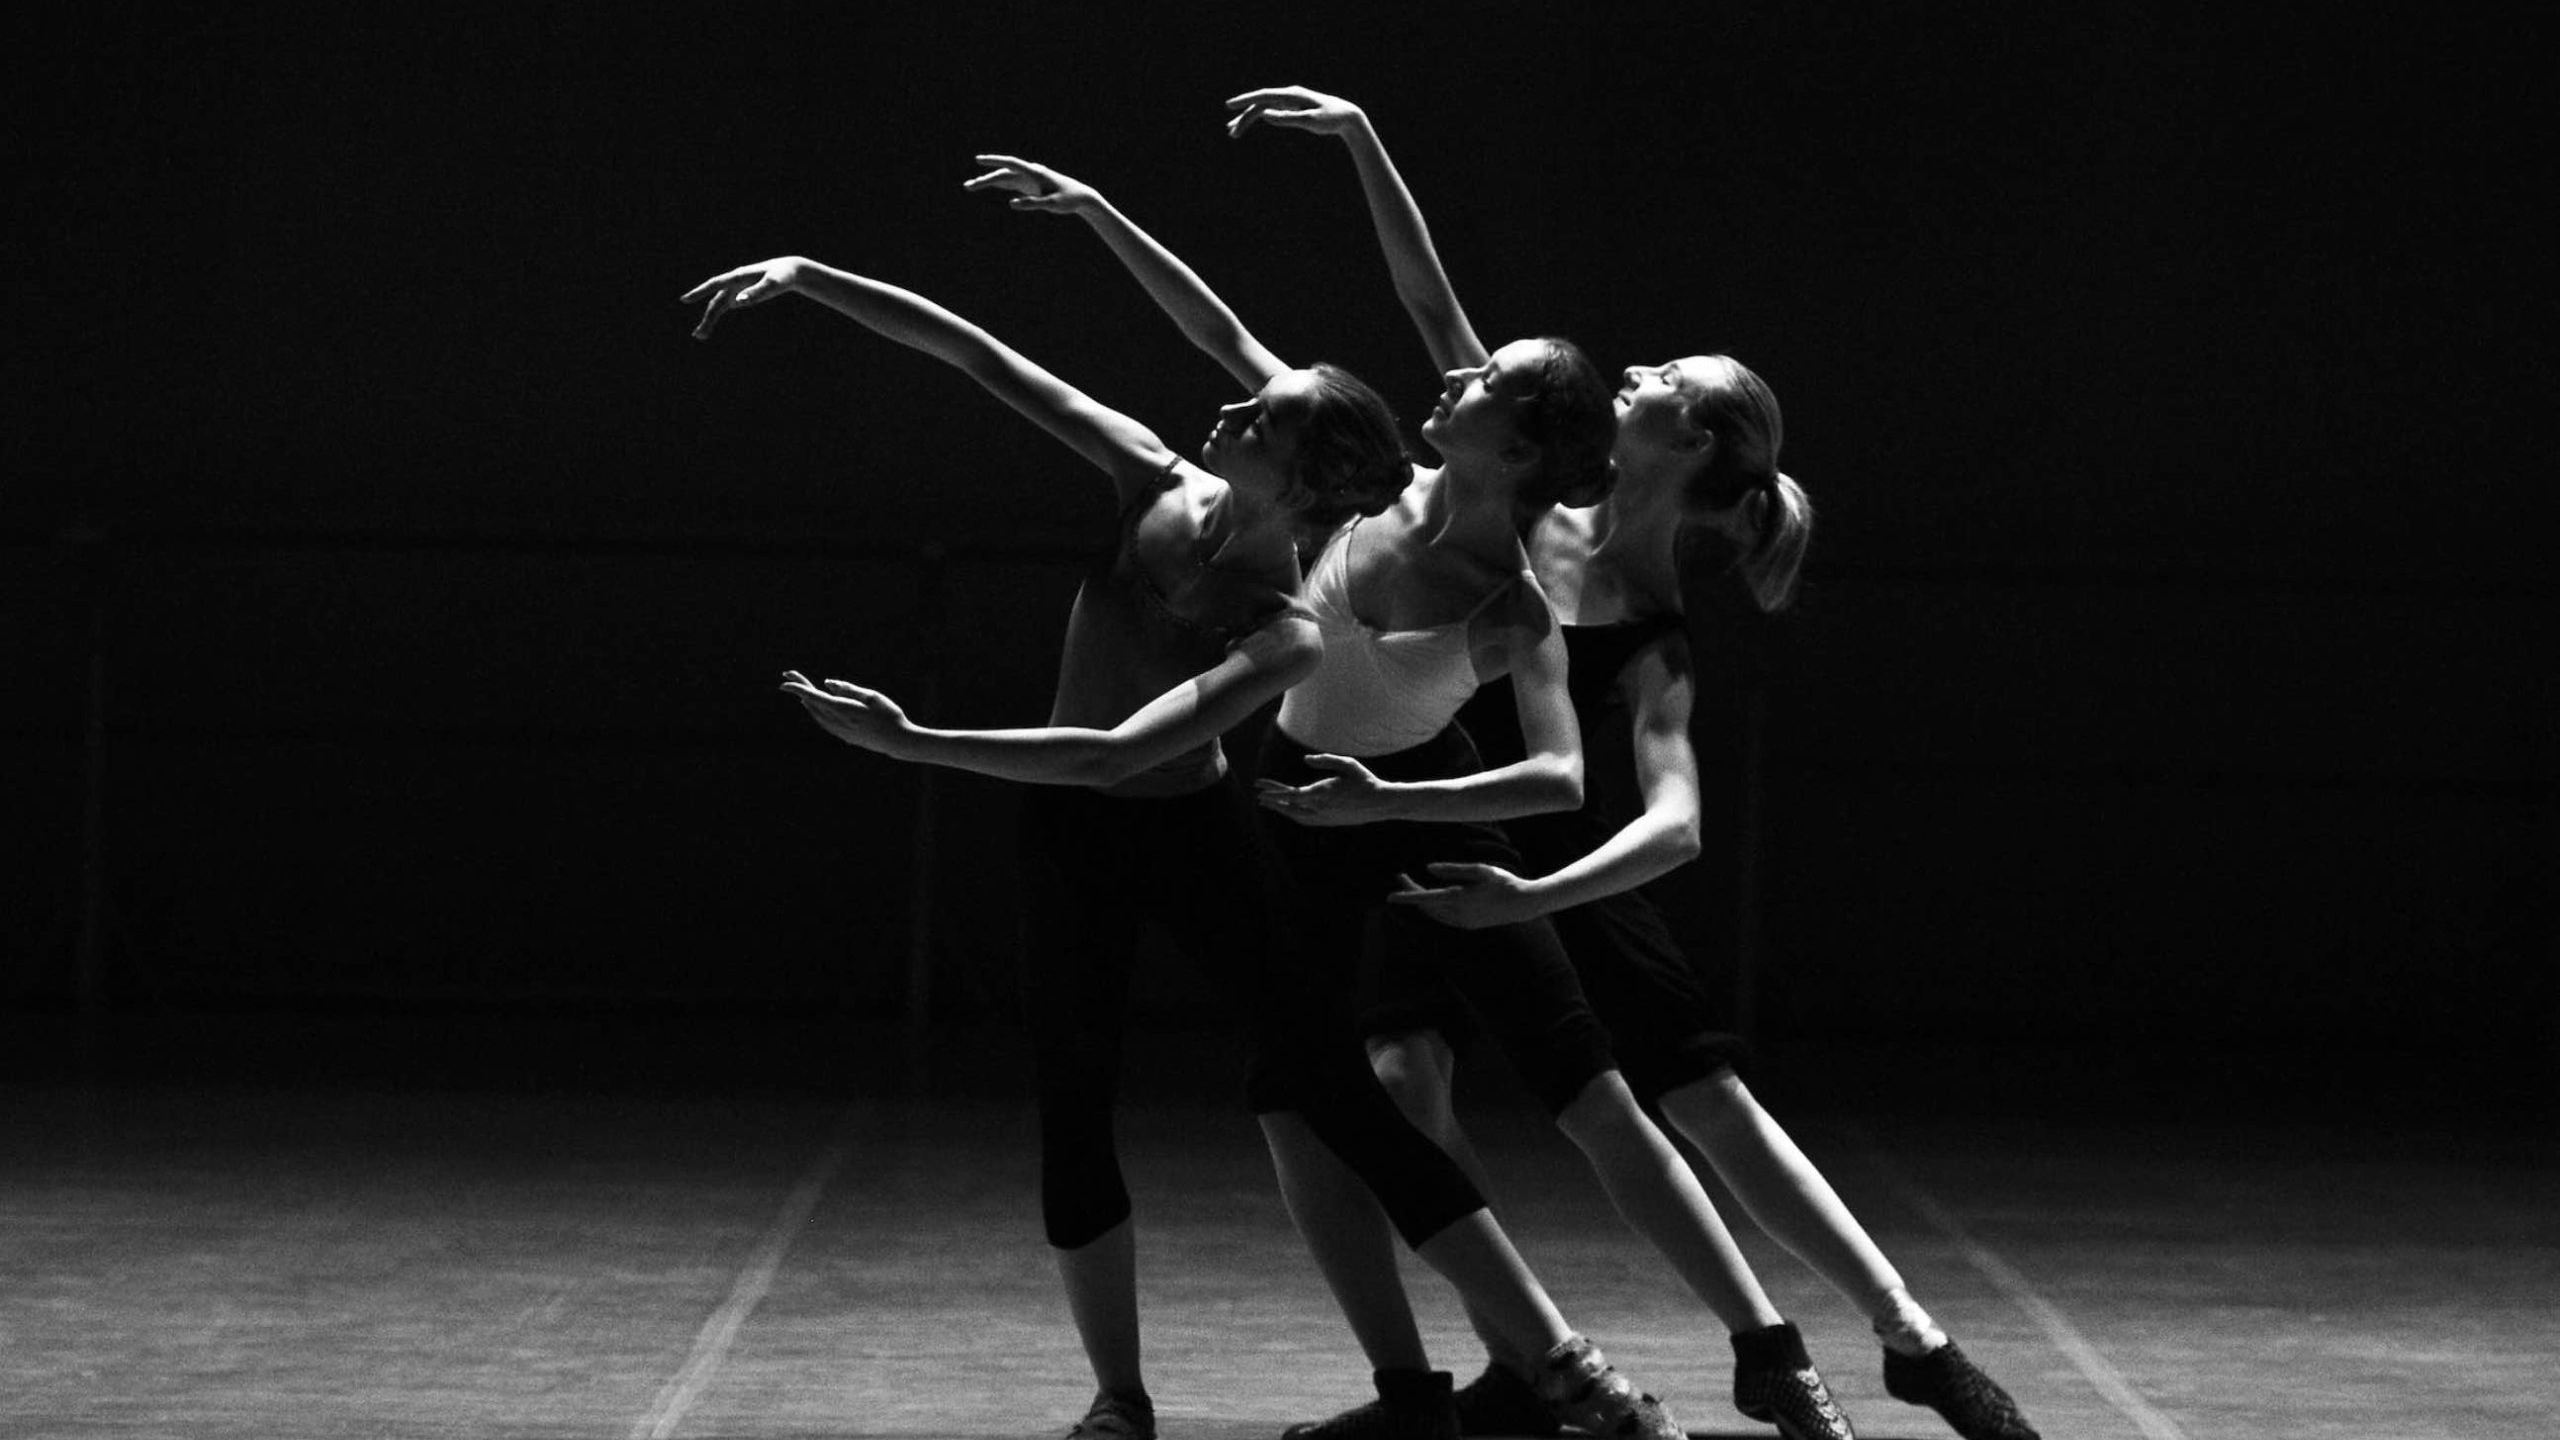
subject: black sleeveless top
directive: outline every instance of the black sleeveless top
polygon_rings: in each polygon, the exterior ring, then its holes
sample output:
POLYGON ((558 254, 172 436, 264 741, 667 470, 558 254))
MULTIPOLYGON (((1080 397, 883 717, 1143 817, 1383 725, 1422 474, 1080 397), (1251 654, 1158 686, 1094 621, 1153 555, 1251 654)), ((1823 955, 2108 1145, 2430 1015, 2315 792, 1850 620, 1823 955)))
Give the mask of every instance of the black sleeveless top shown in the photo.
MULTIPOLYGON (((1585 753, 1585 805, 1577 812, 1519 817, 1502 822, 1537 875, 1545 874, 1586 854, 1643 810, 1644 800, 1634 763, 1632 710, 1620 681, 1626 669, 1642 652, 1666 636, 1685 633, 1683 616, 1669 613, 1603 625, 1561 627, 1568 655, 1567 687, 1585 753)), ((1514 689, 1508 676, 1482 686, 1459 714, 1459 722, 1475 742, 1487 769, 1525 758, 1514 689)))

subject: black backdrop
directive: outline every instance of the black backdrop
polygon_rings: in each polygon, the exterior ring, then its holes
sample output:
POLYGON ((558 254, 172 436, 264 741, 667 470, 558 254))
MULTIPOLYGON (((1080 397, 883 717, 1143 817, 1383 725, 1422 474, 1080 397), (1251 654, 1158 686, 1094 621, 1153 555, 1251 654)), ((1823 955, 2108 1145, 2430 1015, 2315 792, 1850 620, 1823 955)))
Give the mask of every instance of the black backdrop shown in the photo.
POLYGON ((1764 623, 1701 587, 1714 690, 1699 723, 1717 834, 1678 902, 1702 945, 1731 940, 1744 853, 1746 716, 1761 714, 1759 1023, 1772 1034, 1990 1034, 2440 1045, 2547 1056, 2555 1025, 2552 470, 2537 441, 2554 374, 2548 249, 2550 23, 2002 1, 1954 7, 1256 7, 876 6, 633 19, 601 5, 471 15, 245 10, 176 22, 140 7, 90 6, 27 22, 12 107, 14 293, 1 513, 0 954, 16 1004, 44 1008, 72 993, 91 635, 102 638, 109 999, 121 1003, 895 1008, 920 895, 947 1015, 1000 1008, 1010 994, 1010 797, 1002 785, 942 776, 924 877, 916 776, 823 743, 769 687, 785 665, 867 679, 954 723, 1037 719, 1078 544, 1105 508, 1094 476, 957 376, 805 304, 743 314, 697 345, 676 294, 728 265, 805 252, 939 297, 1184 444, 1228 394, 1079 227, 960 192, 976 150, 1026 153, 1094 181, 1205 273, 1283 356, 1349 363, 1418 415, 1436 382, 1393 301, 1339 147, 1290 131, 1226 140, 1219 101, 1254 85, 1303 81, 1363 101, 1396 154, 1487 337, 1561 330, 1613 365, 1721 349, 1773 381, 1822 524, 1801 609, 1764 623))

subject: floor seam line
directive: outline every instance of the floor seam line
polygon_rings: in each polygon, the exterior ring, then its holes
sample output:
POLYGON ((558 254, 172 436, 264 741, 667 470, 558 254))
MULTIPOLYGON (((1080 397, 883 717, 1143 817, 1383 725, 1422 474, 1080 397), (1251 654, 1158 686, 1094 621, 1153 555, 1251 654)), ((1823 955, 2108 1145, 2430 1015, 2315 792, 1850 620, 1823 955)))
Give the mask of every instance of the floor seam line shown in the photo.
POLYGON ((686 1361, 662 1387, 651 1406, 629 1432, 631 1440, 670 1440, 723 1363, 740 1330, 770 1287, 786 1253, 805 1225, 825 1187, 845 1159, 845 1127, 840 1125, 796 1182, 734 1279, 730 1291, 701 1327, 686 1361))
POLYGON ((1901 1199, 1954 1244, 1962 1258, 2031 1319, 2101 1395, 2149 1440, 2189 1440, 2182 1428, 2144 1399, 2136 1387, 2073 1326, 2057 1305, 2046 1299, 2025 1276, 1975 1237, 1947 1209, 1899 1167, 1867 1133, 1855 1127, 1844 1127, 1872 1166, 1901 1199))

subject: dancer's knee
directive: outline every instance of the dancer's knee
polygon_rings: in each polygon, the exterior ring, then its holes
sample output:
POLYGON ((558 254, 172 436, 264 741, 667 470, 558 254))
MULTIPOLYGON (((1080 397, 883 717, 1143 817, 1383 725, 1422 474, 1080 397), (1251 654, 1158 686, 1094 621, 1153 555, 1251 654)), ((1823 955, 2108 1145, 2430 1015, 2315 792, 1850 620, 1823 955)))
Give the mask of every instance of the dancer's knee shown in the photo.
POLYGON ((1131 1204, 1117 1156, 1109 1109, 1098 1107, 1074 1107, 1044 1104, 1041 1120, 1041 1196, 1044 1225, 1050 1244, 1061 1249, 1079 1249, 1131 1216, 1131 1204))
POLYGON ((1587 1152, 1619 1149, 1651 1128, 1620 1073, 1613 1069, 1592 1077, 1556 1114, 1556 1125, 1587 1152))
POLYGON ((1083 1248, 1132 1217, 1132 1204, 1115 1161, 1105 1166, 1043 1167, 1042 1206, 1045 1235, 1050 1245, 1063 1251, 1083 1248))
POLYGON ((1658 1102, 1660 1110, 1693 1139, 1707 1134, 1728 1133, 1753 1124, 1759 1112, 1757 1103, 1740 1076, 1732 1067, 1721 1067, 1714 1072, 1665 1092, 1658 1102))
POLYGON ((1413 1126, 1435 1137, 1445 1136, 1455 1121, 1451 1105, 1454 1057, 1445 1040, 1431 1032, 1420 1031, 1373 1038, 1369 1043, 1370 1064, 1379 1082, 1413 1126))

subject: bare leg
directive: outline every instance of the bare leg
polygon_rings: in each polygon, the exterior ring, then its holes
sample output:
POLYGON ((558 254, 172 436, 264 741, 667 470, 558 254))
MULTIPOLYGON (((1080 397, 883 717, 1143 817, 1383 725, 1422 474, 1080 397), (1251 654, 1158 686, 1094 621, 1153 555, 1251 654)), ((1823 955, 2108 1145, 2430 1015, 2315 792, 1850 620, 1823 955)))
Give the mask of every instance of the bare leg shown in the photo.
POLYGON ((1370 1191, 1297 1114, 1282 1112, 1260 1116, 1284 1200, 1293 1220, 1373 1370, 1428 1370, 1426 1353, 1398 1271, 1393 1229, 1370 1191))
POLYGON ((1478 1210, 1444 1228, 1417 1248, 1419 1256, 1458 1290, 1467 1314, 1493 1353, 1521 1356, 1518 1368, 1526 1372, 1542 1357, 1574 1337, 1573 1332, 1488 1210, 1478 1210))
POLYGON ((1696 1145, 1757 1225, 1862 1310, 1888 1346, 1915 1356, 1944 1343, 1944 1337, 1909 1294, 1904 1281, 1811 1162, 1729 1068, 1664 1094, 1660 1108, 1673 1125, 1696 1145))
MULTIPOLYGON (((1410 1121, 1449 1154, 1489 1200, 1493 1191, 1484 1165, 1455 1116, 1453 1102, 1455 1054, 1443 1036, 1430 1030, 1373 1038, 1368 1045, 1372 1065, 1384 1087, 1410 1121)), ((1459 1292, 1468 1320, 1492 1360, 1524 1376, 1535 1372, 1538 1361, 1564 1336, 1558 1335, 1531 1351, 1505 1340, 1506 1329, 1476 1303, 1473 1291, 1462 1285, 1459 1292)))
MULTIPOLYGON (((1423 1348, 1395 1262, 1393 1229, 1365 1185, 1294 1115, 1283 1113, 1261 1117, 1290 1210, 1374 1369, 1427 1368, 1423 1348)), ((1542 1356, 1572 1336, 1564 1319, 1488 1210, 1478 1210, 1448 1225, 1418 1246, 1416 1254, 1454 1287, 1495 1344, 1526 1357, 1542 1356)))
MULTIPOLYGON (((1967 1440, 2036 1440, 2037 1433, 2012 1398, 1939 1330, 1830 1185, 1730 1069, 1666 1093, 1662 1112, 1696 1145, 1759 1226, 1863 1310, 1885 1348, 1885 1389, 1900 1400, 1934 1409, 1967 1440)), ((1773 1377, 1754 1377, 1773 1387, 1765 1397, 1773 1407, 1784 1403, 1773 1377)))
POLYGON ((1618 1072, 1611 1070, 1593 1079, 1556 1119, 1560 1127, 1583 1150, 1622 1217, 1667 1259, 1685 1284, 1735 1333, 1777 1325, 1781 1319, 1743 1259, 1702 1186, 1666 1138, 1641 1111, 1618 1072))
POLYGON ((1124 1220, 1088 1244, 1073 1250, 1055 1250, 1073 1322, 1100 1390, 1129 1397, 1144 1396, 1135 1269, 1134 1220, 1124 1220))

